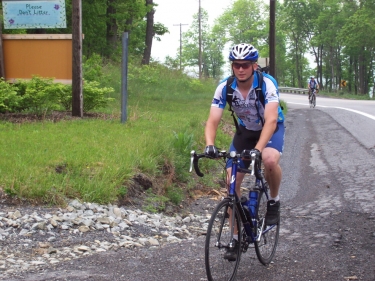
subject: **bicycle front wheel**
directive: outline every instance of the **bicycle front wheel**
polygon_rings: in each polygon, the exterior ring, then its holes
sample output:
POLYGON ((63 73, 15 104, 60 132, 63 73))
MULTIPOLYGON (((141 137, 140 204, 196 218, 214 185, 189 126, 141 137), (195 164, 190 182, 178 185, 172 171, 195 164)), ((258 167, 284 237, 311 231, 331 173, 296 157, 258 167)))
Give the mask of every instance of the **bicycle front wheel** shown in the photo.
MULTIPOLYGON (((233 212, 233 204, 229 198, 226 198, 220 202, 215 209, 212 215, 208 226, 205 247, 205 264, 207 277, 209 281, 216 281, 220 280, 225 281, 235 280, 235 278, 240 261, 241 253, 241 247, 237 247, 237 257, 235 261, 230 261, 224 258, 224 255, 228 249, 231 237, 230 216, 233 212)), ((240 233, 238 236, 238 245, 241 245, 241 221, 238 210, 235 207, 235 228, 234 226, 235 233, 240 233)))
POLYGON ((313 94, 312 101, 313 108, 315 108, 316 104, 316 96, 314 95, 313 94))
POLYGON ((259 194, 258 203, 258 212, 257 210, 258 218, 257 232, 258 238, 256 242, 255 241, 255 246, 256 254, 260 262, 264 265, 268 265, 272 260, 275 254, 279 236, 280 222, 277 224, 269 226, 265 226, 265 217, 267 209, 267 199, 266 195, 262 189, 259 194))

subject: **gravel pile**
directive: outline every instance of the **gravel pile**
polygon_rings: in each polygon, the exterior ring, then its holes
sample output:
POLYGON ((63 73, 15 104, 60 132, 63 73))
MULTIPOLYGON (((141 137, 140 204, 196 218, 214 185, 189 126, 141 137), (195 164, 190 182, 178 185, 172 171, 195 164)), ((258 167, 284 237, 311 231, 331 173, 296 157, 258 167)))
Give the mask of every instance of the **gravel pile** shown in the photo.
MULTIPOLYGON (((65 209, 9 207, 0 209, 0 280, 4 280, 22 271, 34 271, 50 265, 69 260, 77 259, 81 257, 104 251, 116 250, 122 247, 128 248, 141 247, 157 248, 169 243, 174 243, 194 238, 205 233, 210 215, 208 211, 198 215, 190 213, 183 217, 178 215, 172 216, 167 216, 163 214, 151 214, 137 209, 133 210, 113 205, 100 205, 92 203, 82 203, 73 199, 65 209)), ((211 207, 208 203, 207 210, 211 207)))

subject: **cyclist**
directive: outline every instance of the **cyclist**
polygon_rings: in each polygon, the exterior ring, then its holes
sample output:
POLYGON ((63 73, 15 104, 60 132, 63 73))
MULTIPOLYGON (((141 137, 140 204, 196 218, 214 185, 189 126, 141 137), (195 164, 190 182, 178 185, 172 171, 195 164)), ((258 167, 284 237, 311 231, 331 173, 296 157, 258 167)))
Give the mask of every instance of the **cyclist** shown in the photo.
POLYGON ((315 78, 316 77, 312 76, 310 78, 310 82, 309 80, 308 85, 309 94, 308 99, 310 100, 311 95, 314 89, 317 90, 319 89, 319 85, 318 84, 315 80, 315 78))
MULTIPOLYGON (((279 187, 281 182, 282 174, 281 168, 279 162, 283 149, 284 143, 284 117, 281 109, 279 105, 279 96, 277 83, 273 77, 263 72, 263 78, 262 93, 265 98, 265 107, 256 99, 256 93, 255 89, 258 85, 258 75, 253 75, 257 69, 258 50, 251 44, 242 43, 232 47, 229 55, 232 71, 235 77, 231 87, 234 89, 233 96, 232 109, 236 113, 239 123, 238 130, 234 137, 229 149, 240 153, 245 150, 249 156, 251 151, 255 153, 257 159, 262 158, 265 168, 265 177, 270 187, 270 199, 267 204, 266 222, 268 225, 278 223, 280 214, 279 187)), ((226 104, 226 82, 227 78, 218 85, 215 92, 205 130, 205 135, 206 143, 205 154, 211 157, 217 157, 218 150, 215 146, 216 133, 226 104)), ((235 244, 235 248, 229 248, 223 257, 229 260, 235 260, 239 242, 235 244)), ((244 177, 245 173, 237 173, 236 193, 240 198, 241 194, 240 187, 244 177)), ((228 177, 227 182, 229 187, 229 177, 231 173, 231 160, 229 160, 226 165, 228 177)), ((247 168, 249 167, 251 161, 241 160, 241 166, 247 168)), ((233 239, 238 240, 238 233, 233 239)))

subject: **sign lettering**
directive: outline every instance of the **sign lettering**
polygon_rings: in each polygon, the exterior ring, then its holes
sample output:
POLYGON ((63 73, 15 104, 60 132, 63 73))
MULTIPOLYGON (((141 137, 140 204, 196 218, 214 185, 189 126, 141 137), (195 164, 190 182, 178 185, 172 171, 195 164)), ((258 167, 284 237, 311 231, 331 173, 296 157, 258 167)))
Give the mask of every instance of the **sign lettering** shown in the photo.
POLYGON ((32 0, 28 1, 22 0, 18 1, 10 0, 3 0, 4 29, 23 29, 46 28, 66 28, 65 0, 50 0, 38 1, 32 0))

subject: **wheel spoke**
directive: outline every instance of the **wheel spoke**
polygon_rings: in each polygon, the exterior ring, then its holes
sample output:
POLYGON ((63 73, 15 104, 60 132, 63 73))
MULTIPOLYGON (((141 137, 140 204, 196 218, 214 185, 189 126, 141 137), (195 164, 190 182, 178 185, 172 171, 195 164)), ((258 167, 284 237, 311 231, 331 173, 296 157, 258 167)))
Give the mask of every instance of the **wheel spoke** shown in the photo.
POLYGON ((258 238, 255 244, 255 248, 257 256, 260 262, 265 265, 269 264, 271 262, 276 250, 279 234, 279 230, 280 226, 279 224, 271 226, 267 226, 264 224, 267 207, 267 197, 262 190, 259 195, 258 213, 259 225, 258 234, 258 238))

